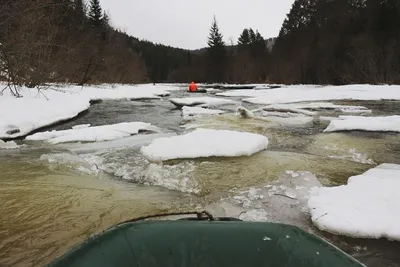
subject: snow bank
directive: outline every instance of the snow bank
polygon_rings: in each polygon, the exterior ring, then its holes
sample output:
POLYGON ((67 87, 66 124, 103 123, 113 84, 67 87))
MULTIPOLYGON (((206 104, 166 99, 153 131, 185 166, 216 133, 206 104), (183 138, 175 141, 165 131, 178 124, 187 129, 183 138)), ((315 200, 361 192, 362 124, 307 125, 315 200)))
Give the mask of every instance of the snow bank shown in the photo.
POLYGON ((26 135, 32 131, 42 127, 50 125, 60 121, 66 120, 75 117, 80 113, 89 108, 89 99, 80 97, 66 96, 62 95, 58 97, 52 97, 50 101, 42 98, 33 98, 28 96, 21 98, 17 98, 5 96, 0 96, 0 138, 14 138, 26 135))
POLYGON ((328 188, 316 188, 312 190, 308 203, 309 208, 311 212, 313 222, 319 229, 336 234, 346 235, 357 238, 384 238, 400 241, 400 197, 398 193, 398 188, 400 188, 400 165, 390 164, 383 164, 360 175, 354 176, 349 178, 347 185, 328 188))
POLYGON ((45 141, 54 144, 70 142, 87 142, 106 141, 118 139, 130 136, 136 134, 138 134, 140 130, 147 130, 156 131, 156 127, 155 127, 148 123, 138 122, 132 122, 128 123, 126 122, 111 125, 107 125, 83 128, 73 129, 58 131, 52 131, 42 132, 27 136, 26 140, 45 141))
POLYGON ((323 132, 346 131, 356 130, 369 131, 385 131, 400 132, 400 115, 393 115, 395 116, 377 117, 372 117, 350 116, 341 116, 337 119, 332 120, 328 126, 323 132))
POLYGON ((251 133, 226 130, 216 130, 199 128, 189 133, 183 135, 166 138, 162 138, 156 139, 148 146, 141 148, 141 151, 146 158, 151 161, 164 161, 174 159, 193 158, 217 156, 222 157, 249 156, 262 150, 266 149, 268 145, 268 141, 267 137, 260 135, 251 133))
POLYGON ((216 115, 220 114, 225 113, 225 111, 213 109, 209 109, 200 107, 193 107, 183 106, 182 109, 182 115, 185 117, 199 115, 216 115))
POLYGON ((109 85, 81 87, 72 85, 66 86, 54 84, 46 90, 40 91, 44 94, 38 93, 38 89, 31 89, 23 87, 18 89, 23 98, 15 98, 11 96, 8 90, 4 91, 4 95, 0 95, 0 139, 9 138, 14 138, 26 135, 34 130, 42 127, 51 125, 58 122, 76 117, 80 113, 88 109, 90 105, 90 100, 131 99, 149 99, 158 98, 162 95, 168 95, 170 90, 180 90, 180 87, 147 84, 141 85, 119 85, 113 86, 109 85))
POLYGON ((179 90, 179 87, 147 84, 140 85, 119 85, 109 86, 111 85, 91 86, 80 87, 74 86, 69 86, 61 89, 70 93, 78 94, 82 97, 90 98, 92 100, 112 100, 125 99, 130 100, 153 99, 160 99, 161 96, 165 96, 169 95, 169 90, 179 90))
POLYGON ((233 105, 238 104, 238 102, 231 100, 221 98, 207 97, 188 97, 186 98, 170 98, 169 101, 173 104, 178 107, 189 106, 194 106, 209 107, 225 105, 233 105))
POLYGON ((280 88, 271 90, 266 90, 260 94, 261 93, 253 93, 258 95, 243 99, 243 101, 256 104, 265 104, 288 103, 312 101, 343 100, 343 99, 366 100, 400 100, 400 86, 393 86, 386 85, 382 86, 368 85, 348 85, 344 86, 328 86, 324 87, 308 86, 292 86, 284 88, 280 88))

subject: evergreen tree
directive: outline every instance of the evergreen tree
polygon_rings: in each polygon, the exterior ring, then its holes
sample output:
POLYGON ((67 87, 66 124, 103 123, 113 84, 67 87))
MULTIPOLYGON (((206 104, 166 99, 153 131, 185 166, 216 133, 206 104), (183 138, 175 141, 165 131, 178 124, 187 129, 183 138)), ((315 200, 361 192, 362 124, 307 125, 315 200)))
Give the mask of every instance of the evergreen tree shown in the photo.
POLYGON ((210 49, 223 48, 225 47, 225 44, 223 40, 223 35, 220 33, 218 25, 216 19, 216 17, 214 16, 212 25, 210 31, 210 35, 209 35, 207 44, 210 49))
POLYGON ((207 43, 208 45, 207 49, 208 61, 208 75, 207 73, 208 79, 212 82, 219 82, 224 80, 226 56, 225 44, 223 40, 223 36, 220 31, 216 20, 215 16, 214 16, 207 43))
POLYGON ((256 39, 256 35, 253 29, 251 28, 250 27, 249 32, 250 43, 254 43, 256 39))
POLYGON ((110 28, 109 19, 109 18, 108 14, 104 11, 102 19, 102 27, 106 29, 109 28, 110 28))
POLYGON ((241 45, 246 45, 250 43, 250 38, 249 31, 246 27, 246 29, 244 29, 242 33, 238 39, 238 44, 241 45))
POLYGON ((88 13, 89 20, 92 26, 92 27, 99 28, 103 26, 103 15, 99 0, 91 0, 90 2, 90 6, 89 15, 88 13))

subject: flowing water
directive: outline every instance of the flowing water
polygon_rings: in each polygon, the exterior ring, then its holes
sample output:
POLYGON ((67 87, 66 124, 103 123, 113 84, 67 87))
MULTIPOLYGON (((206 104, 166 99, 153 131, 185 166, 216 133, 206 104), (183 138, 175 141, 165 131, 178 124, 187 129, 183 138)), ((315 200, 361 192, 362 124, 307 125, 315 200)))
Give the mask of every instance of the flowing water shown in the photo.
MULTIPOLYGON (((128 101, 105 101, 94 105, 83 116, 50 129, 67 129, 79 124, 103 125, 127 121, 140 121, 149 122, 162 128, 164 134, 145 134, 102 144, 66 144, 53 146, 42 143, 18 141, 24 146, 15 150, 0 150, 0 266, 42 266, 89 236, 123 220, 144 215, 170 211, 185 211, 208 206, 218 213, 229 199, 244 201, 241 192, 245 190, 260 190, 282 178, 289 179, 288 173, 299 173, 303 175, 314 175, 322 185, 336 185, 346 183, 348 177, 361 173, 383 162, 400 164, 400 139, 398 134, 353 132, 349 133, 321 133, 327 124, 318 124, 290 119, 262 118, 242 119, 235 115, 235 107, 221 107, 232 112, 223 115, 198 118, 183 124, 180 110, 175 108, 166 97, 162 100, 128 101), (178 134, 199 125, 209 128, 243 130, 266 135, 270 142, 268 150, 249 157, 225 158, 212 158, 189 160, 175 160, 159 164, 147 162, 140 153, 139 148, 158 136, 178 134)), ((309 217, 298 211, 290 209, 287 214, 278 211, 271 214, 274 221, 297 224, 326 238, 369 266, 400 266, 399 243, 382 240, 370 240, 352 239, 320 232, 312 226, 309 217)), ((395 101, 379 102, 339 101, 340 104, 363 105, 373 110, 373 114, 400 114, 400 103, 395 101)), ((179 97, 188 94, 181 91, 172 91, 172 97, 179 97)), ((249 197, 248 207, 257 206, 254 197, 249 197)), ((274 209, 274 203, 269 203, 268 209, 274 209)), ((248 104, 247 108, 257 108, 248 104)))

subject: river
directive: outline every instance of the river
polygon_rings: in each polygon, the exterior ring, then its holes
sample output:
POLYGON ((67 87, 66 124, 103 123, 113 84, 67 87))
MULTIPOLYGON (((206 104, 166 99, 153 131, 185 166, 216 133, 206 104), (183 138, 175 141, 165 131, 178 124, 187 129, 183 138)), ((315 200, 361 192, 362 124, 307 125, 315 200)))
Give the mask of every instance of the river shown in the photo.
MULTIPOLYGON (((51 146, 41 143, 17 141, 24 146, 16 150, 0 150, 0 213, 0 266, 42 266, 66 251, 75 244, 115 223, 138 216, 169 211, 187 211, 221 203, 223 199, 231 197, 248 188, 261 188, 283 176, 287 170, 311 172, 323 185, 337 185, 345 183, 348 177, 361 173, 381 163, 400 163, 400 139, 398 134, 354 132, 344 133, 321 133, 327 124, 299 123, 281 121, 238 118, 233 112, 224 115, 205 117, 183 124, 180 110, 175 108, 166 97, 160 100, 126 101, 105 101, 91 106, 90 110, 74 120, 48 128, 53 129, 67 129, 79 124, 103 125, 127 121, 143 121, 159 126, 168 134, 182 133, 188 127, 195 125, 218 129, 239 129, 266 135, 270 141, 268 150, 249 157, 229 158, 215 158, 171 161, 163 164, 149 164, 140 154, 139 147, 158 135, 143 134, 128 139, 111 147, 101 147, 96 144, 68 144, 51 146)), ((322 233, 313 227, 308 217, 296 218, 275 215, 278 220, 299 225, 319 234, 369 266, 400 266, 400 243, 383 240, 366 240, 349 238, 322 233)), ((338 104, 361 105, 372 109, 374 114, 400 114, 400 101, 337 101, 338 104)), ((187 96, 183 91, 172 91, 171 97, 187 96)), ((256 108, 248 104, 247 108, 256 108)))

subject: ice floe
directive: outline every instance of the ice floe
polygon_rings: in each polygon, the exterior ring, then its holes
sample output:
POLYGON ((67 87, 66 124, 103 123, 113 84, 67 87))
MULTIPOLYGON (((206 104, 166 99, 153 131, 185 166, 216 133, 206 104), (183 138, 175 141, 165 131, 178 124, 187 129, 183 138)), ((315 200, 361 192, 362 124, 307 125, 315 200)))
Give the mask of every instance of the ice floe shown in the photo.
POLYGON ((400 188, 400 165, 392 164, 382 164, 362 174, 350 177, 346 185, 331 187, 324 187, 312 189, 308 204, 309 209, 311 213, 313 222, 319 229, 336 234, 349 236, 357 238, 384 238, 400 241, 400 212, 398 188, 400 188))
POLYGON ((329 125, 323 132, 346 131, 358 130, 365 131, 372 131, 395 132, 400 132, 400 115, 395 115, 393 116, 383 116, 373 117, 351 116, 339 116, 338 119, 331 120, 329 125))
POLYGON ((154 126, 148 123, 140 122, 126 122, 115 124, 90 127, 57 131, 49 131, 36 133, 32 135, 26 137, 26 140, 42 141, 46 141, 53 144, 63 143, 70 142, 89 142, 106 141, 118 139, 131 136, 139 133, 139 131, 156 131, 159 129, 154 126))
POLYGON ((268 144, 268 138, 264 136, 252 133, 226 130, 216 130, 199 128, 191 132, 182 135, 164 138, 155 139, 150 145, 141 148, 141 151, 148 160, 157 162, 175 159, 181 159, 207 157, 216 156, 221 157, 249 156, 267 148, 268 144))
MULTIPOLYGON (((345 100, 349 99, 354 100, 400 100, 400 86, 384 85, 356 85, 334 86, 291 86, 270 90, 266 90, 260 94, 256 92, 257 96, 243 99, 243 101, 256 104, 263 104, 292 103, 297 102, 316 101, 345 100)), ((247 97, 246 90, 243 90, 243 95, 247 97)), ((232 91, 232 94, 236 93, 232 91)))
POLYGON ((236 101, 231 100, 222 98, 208 97, 188 97, 186 98, 170 98, 169 101, 173 104, 178 107, 189 106, 211 107, 215 107, 225 105, 235 105, 239 103, 236 101))

